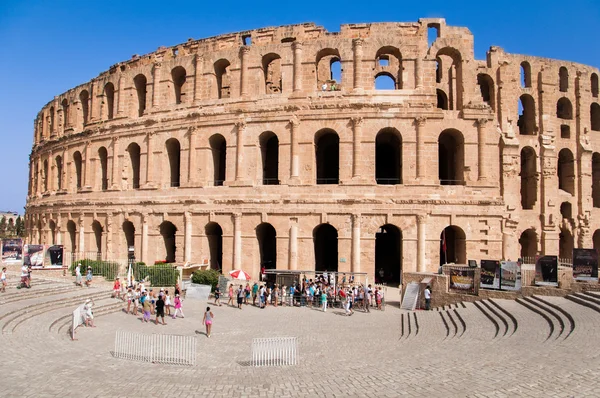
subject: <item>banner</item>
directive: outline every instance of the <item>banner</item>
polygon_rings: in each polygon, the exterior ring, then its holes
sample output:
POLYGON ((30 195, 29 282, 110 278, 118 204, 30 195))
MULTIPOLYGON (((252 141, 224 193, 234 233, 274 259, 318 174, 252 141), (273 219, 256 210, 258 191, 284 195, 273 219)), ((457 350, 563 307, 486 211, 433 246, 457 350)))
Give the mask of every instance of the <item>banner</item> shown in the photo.
POLYGON ((542 256, 536 258, 535 271, 535 284, 542 286, 558 286, 558 260, 557 256, 542 256))
POLYGON ((44 261, 44 245, 24 245, 24 255, 23 257, 24 265, 28 266, 37 267, 43 267, 44 261))
POLYGON ((500 286, 501 290, 517 291, 521 290, 522 283, 521 276, 521 265, 519 262, 509 261, 500 261, 500 267, 501 279, 500 286))
POLYGON ((450 268, 450 290, 460 293, 474 293, 475 283, 475 269, 469 268, 450 268))
POLYGON ((481 272, 480 287, 485 288, 500 289, 500 262, 495 260, 481 260, 481 272))
POLYGON ((598 281, 598 252, 594 249, 573 249, 573 276, 575 280, 590 281, 598 281))
POLYGON ((55 245, 47 248, 46 250, 44 262, 44 266, 57 267, 63 267, 63 245, 55 245))
POLYGON ((1 258, 3 262, 19 262, 22 258, 22 239, 18 238, 14 239, 2 239, 2 253, 1 258))

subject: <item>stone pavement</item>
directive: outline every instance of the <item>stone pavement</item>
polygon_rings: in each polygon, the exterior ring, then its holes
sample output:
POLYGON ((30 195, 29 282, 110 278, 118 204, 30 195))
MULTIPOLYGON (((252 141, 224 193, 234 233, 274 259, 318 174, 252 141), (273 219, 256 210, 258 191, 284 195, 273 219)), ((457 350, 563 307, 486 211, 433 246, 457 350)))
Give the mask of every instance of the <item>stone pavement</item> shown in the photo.
POLYGON ((590 307, 564 298, 543 297, 525 302, 493 300, 411 313, 398 309, 397 305, 388 305, 385 311, 359 312, 347 318, 340 309, 330 309, 326 313, 310 308, 268 308, 263 310, 249 306, 242 309, 210 305, 215 315, 212 338, 205 338, 201 321, 206 302, 184 300, 185 319, 167 319, 168 326, 141 323, 140 319, 119 310, 124 304, 109 297, 110 288, 77 289, 64 282, 48 281, 37 285, 38 295, 24 296, 30 292, 12 288, 0 298, 0 318, 2 357, 0 365, 0 397, 129 397, 140 394, 161 397, 295 397, 299 396, 354 397, 369 395, 380 397, 573 397, 600 397, 600 353, 593 346, 600 327, 600 314, 593 307, 600 298, 590 293, 582 298, 590 307), (115 359, 111 356, 116 330, 198 336, 197 366, 191 367, 148 364, 115 359), (260 369, 248 366, 252 337, 297 336, 299 340, 299 366, 260 369), (78 328, 76 341, 70 341, 68 334, 69 316, 76 302, 90 295, 95 295, 99 309, 96 313, 97 328, 78 328))

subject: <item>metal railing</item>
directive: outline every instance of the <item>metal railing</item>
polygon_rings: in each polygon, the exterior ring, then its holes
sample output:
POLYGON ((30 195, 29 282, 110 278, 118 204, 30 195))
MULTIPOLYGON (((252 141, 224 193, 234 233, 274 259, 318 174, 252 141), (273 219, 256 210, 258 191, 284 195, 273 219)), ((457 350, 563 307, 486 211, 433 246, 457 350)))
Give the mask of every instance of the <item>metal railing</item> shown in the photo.
POLYGON ((156 334, 151 335, 124 331, 117 331, 115 338, 115 348, 112 354, 115 358, 154 363, 195 366, 196 362, 196 352, 197 340, 195 336, 170 335, 156 334))
POLYGON ((297 354, 297 337, 276 337, 274 338, 255 338, 252 342, 252 366, 260 367, 261 366, 282 366, 297 365, 298 361, 297 354))

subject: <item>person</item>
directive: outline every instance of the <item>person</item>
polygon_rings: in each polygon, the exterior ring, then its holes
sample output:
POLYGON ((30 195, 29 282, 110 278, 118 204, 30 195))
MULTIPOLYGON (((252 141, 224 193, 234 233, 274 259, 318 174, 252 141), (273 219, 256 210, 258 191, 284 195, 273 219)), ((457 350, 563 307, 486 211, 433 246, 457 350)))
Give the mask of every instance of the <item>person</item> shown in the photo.
POLYGON ((215 288, 214 294, 215 298, 214 304, 217 305, 221 306, 220 299, 220 289, 218 285, 215 288))
POLYGON ((137 316, 140 300, 140 291, 139 287, 133 292, 132 301, 133 307, 132 314, 135 316, 137 316))
POLYGON ((281 303, 282 307, 286 305, 287 285, 283 285, 281 289, 281 303))
POLYGON ((252 287, 252 293, 253 303, 254 307, 256 304, 256 300, 259 286, 258 288, 258 286, 257 282, 255 282, 252 287))
POLYGON ((151 316, 151 312, 152 306, 151 301, 147 294, 147 292, 143 292, 142 297, 143 301, 142 305, 143 309, 143 319, 142 317, 143 322, 147 322, 150 321, 151 316))
POLYGON ((93 313, 92 308, 94 303, 92 299, 87 299, 85 302, 83 310, 84 310, 84 314, 85 324, 87 327, 92 326, 90 327, 95 327, 93 319, 93 313))
POLYGON ((259 294, 259 298, 260 308, 265 308, 265 299, 266 299, 265 295, 266 293, 264 285, 261 285, 260 287, 259 294))
POLYGON ((273 291, 274 307, 278 307, 279 295, 279 288, 277 284, 275 284, 274 287, 273 291))
POLYGON ((129 314, 130 312, 132 301, 134 296, 132 290, 130 286, 127 290, 126 296, 127 302, 127 308, 126 313, 129 314))
POLYGON ((175 286, 174 293, 174 295, 179 295, 181 294, 180 289, 179 283, 177 282, 175 286))
POLYGON ((210 307, 207 307, 203 318, 203 324, 205 325, 206 329, 206 334, 208 338, 210 337, 211 333, 211 329, 214 317, 213 313, 211 312, 210 307))
POLYGON ((165 303, 163 299, 163 292, 160 292, 156 301, 155 306, 155 314, 156 312, 155 324, 158 325, 158 318, 161 317, 163 326, 164 325, 166 325, 164 318, 165 313, 164 309, 165 307, 165 303))
POLYGON ((182 302, 180 298, 179 294, 176 294, 174 299, 174 303, 175 311, 172 317, 174 319, 176 318, 178 313, 180 313, 182 318, 184 318, 185 317, 183 312, 182 309, 182 302))
POLYGON ((327 306, 327 294, 325 289, 322 289, 321 292, 321 298, 320 296, 322 308, 323 312, 326 312, 327 306))
POLYGON ((322 91, 327 91, 327 83, 323 83, 321 87, 322 91))
POLYGON ((233 284, 231 284, 229 285, 228 294, 229 297, 227 305, 229 305, 233 306, 233 288, 233 284))
POLYGON ((430 285, 427 285, 424 291, 425 303, 425 310, 430 310, 431 298, 431 289, 430 285))
POLYGON ((370 305, 371 285, 364 287, 363 303, 364 307, 364 308, 366 312, 370 312, 370 305))
POLYGON ((5 267, 3 267, 0 276, 0 281, 2 285, 1 289, 2 293, 4 293, 7 285, 6 270, 8 269, 5 267))
POLYGON ((76 279, 75 284, 79 286, 82 286, 82 276, 80 266, 81 268, 81 263, 78 263, 76 267, 75 272, 76 279))
POLYGON ((21 268, 21 282, 23 287, 31 288, 30 287, 30 272, 27 265, 23 264, 23 266, 21 268))
POLYGON ((251 289, 249 283, 247 283, 244 290, 244 304, 247 305, 248 305, 249 298, 251 293, 251 289))
POLYGON ((92 270, 91 266, 88 266, 87 270, 86 279, 86 286, 89 287, 90 287, 92 283, 93 273, 92 275, 92 270))
POLYGON ((120 292, 121 286, 120 282, 119 277, 116 277, 113 287, 113 292, 112 297, 114 297, 121 298, 121 294, 120 292))
MULTIPOLYGON (((172 315, 170 313, 170 309, 172 305, 171 301, 171 297, 168 290, 166 290, 165 293, 165 303, 166 315, 168 316, 172 315)), ((219 304, 220 306, 220 303, 219 304)))
POLYGON ((239 309, 242 309, 242 306, 245 293, 243 287, 240 283, 239 288, 236 293, 237 295, 237 305, 239 309))
POLYGON ((263 283, 266 279, 266 270, 264 266, 262 267, 261 268, 261 281, 263 281, 263 283))
POLYGON ((378 310, 382 310, 383 290, 382 292, 381 286, 379 286, 376 291, 375 293, 377 308, 378 310))

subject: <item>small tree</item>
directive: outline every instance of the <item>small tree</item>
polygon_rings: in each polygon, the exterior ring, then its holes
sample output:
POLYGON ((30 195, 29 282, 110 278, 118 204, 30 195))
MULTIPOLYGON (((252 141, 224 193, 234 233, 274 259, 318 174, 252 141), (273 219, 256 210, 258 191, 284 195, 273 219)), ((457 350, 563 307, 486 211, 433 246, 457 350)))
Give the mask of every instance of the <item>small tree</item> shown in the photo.
POLYGON ((1 216, 3 217, 0 220, 0 236, 4 237, 5 235, 6 237, 7 227, 7 221, 5 216, 1 216))
POLYGON ((7 235, 13 237, 11 236, 15 236, 15 224, 13 218, 10 218, 8 222, 7 229, 7 235))
POLYGON ((19 215, 16 220, 15 225, 15 232, 18 237, 24 237, 25 235, 25 227, 22 219, 20 215, 19 215))
POLYGON ((210 269, 208 270, 199 270, 194 272, 192 276, 192 283, 200 284, 205 285, 210 285, 213 292, 219 281, 219 277, 221 274, 215 270, 210 269))

